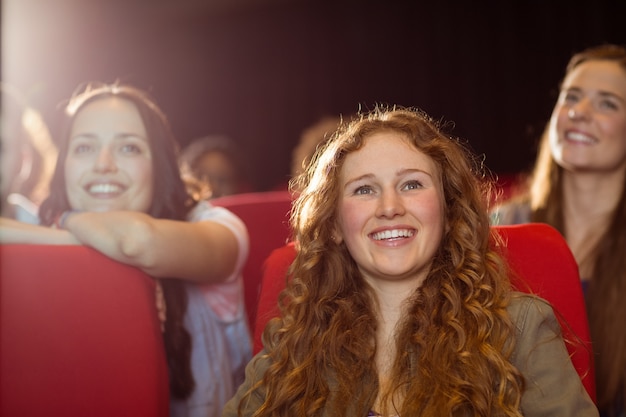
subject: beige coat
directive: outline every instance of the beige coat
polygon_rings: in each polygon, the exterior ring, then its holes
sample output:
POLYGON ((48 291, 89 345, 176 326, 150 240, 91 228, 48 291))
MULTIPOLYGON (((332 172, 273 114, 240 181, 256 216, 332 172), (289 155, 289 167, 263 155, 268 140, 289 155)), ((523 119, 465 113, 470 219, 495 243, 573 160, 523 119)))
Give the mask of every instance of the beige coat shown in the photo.
MULTIPOLYGON (((521 410, 524 417, 595 417, 599 415, 597 409, 585 390, 579 377, 571 362, 563 340, 560 336, 560 327, 552 309, 545 301, 528 295, 519 293, 513 300, 508 310, 517 328, 517 342, 512 361, 525 377, 526 389, 522 397, 521 410)), ((268 367, 268 360, 262 357, 263 351, 248 364, 245 382, 239 388, 234 398, 226 404, 222 417, 236 417, 240 398, 260 377, 268 367)), ((263 402, 264 390, 260 389, 253 395, 244 408, 243 417, 251 416, 263 402)), ((366 417, 371 404, 352 404, 345 416, 366 417)))

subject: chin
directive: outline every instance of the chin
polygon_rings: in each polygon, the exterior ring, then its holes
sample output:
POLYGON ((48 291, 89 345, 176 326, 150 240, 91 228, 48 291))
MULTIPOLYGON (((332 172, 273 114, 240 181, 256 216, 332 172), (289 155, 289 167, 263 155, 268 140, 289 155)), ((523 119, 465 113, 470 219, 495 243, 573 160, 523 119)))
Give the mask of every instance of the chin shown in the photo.
POLYGON ((119 210, 124 210, 124 208, 109 204, 93 204, 91 205, 87 205, 85 209, 84 208, 85 211, 94 212, 107 212, 119 210))

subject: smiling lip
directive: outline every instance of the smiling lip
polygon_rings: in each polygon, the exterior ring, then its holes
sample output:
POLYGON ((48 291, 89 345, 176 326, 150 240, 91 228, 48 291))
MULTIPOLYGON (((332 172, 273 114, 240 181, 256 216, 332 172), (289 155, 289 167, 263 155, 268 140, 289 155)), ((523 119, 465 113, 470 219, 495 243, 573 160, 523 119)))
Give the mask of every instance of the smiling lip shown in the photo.
POLYGON ((370 236, 373 240, 378 241, 383 241, 396 240, 408 238, 412 237, 415 233, 415 229, 401 228, 396 229, 390 229, 382 231, 371 233, 370 236))
POLYGON ((117 196, 125 191, 126 187, 121 184, 114 182, 98 182, 87 184, 84 188, 87 193, 95 197, 105 198, 117 196))
POLYGON ((573 130, 568 130, 570 131, 566 131, 564 136, 566 141, 574 143, 585 144, 594 144, 598 142, 596 138, 592 136, 582 132, 573 130))

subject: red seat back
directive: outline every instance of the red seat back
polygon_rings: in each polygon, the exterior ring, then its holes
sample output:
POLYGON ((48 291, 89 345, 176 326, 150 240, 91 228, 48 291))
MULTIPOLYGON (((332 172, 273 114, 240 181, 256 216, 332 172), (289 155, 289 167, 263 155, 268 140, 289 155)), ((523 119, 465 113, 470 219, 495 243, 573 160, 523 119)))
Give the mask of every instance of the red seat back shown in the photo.
MULTIPOLYGON (((572 361, 592 399, 596 399, 592 350, 584 300, 576 262, 563 237, 551 226, 536 223, 511 226, 494 226, 493 229, 500 234, 505 245, 502 249, 516 275, 513 279, 514 285, 521 291, 535 293, 550 302, 561 322, 568 349, 572 357, 572 361)), ((262 348, 261 337, 266 324, 272 318, 278 315, 277 301, 280 291, 285 287, 287 271, 295 256, 295 245, 291 243, 272 252, 265 263, 254 333, 254 353, 259 352, 262 348)))
POLYGON ((169 387, 167 366, 160 328, 155 306, 155 282, 140 270, 116 262, 93 250, 82 246, 0 245, 1 296, 0 301, 0 416, 84 416, 99 417, 122 416, 169 416, 169 387))
POLYGON ((591 397, 595 402, 595 378, 590 333, 588 325, 585 302, 577 264, 565 240, 557 230, 547 224, 531 223, 518 225, 492 226, 503 238, 505 244, 504 253, 516 275, 512 280, 518 290, 536 294, 551 303, 562 325, 563 334, 574 365, 591 397))
POLYGON ((245 301, 250 327, 254 326, 257 309, 257 304, 262 274, 262 264, 273 250, 285 244, 290 237, 289 216, 292 201, 291 194, 287 191, 272 191, 266 192, 236 194, 222 197, 211 200, 212 204, 227 208, 241 219, 245 224, 248 230, 250 246, 249 255, 243 270, 245 301))

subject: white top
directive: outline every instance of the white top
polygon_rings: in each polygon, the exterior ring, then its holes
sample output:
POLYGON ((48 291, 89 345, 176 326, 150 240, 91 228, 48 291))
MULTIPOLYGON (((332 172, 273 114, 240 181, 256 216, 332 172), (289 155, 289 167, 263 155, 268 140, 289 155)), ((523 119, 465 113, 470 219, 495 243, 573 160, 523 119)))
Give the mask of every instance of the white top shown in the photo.
POLYGON ((244 301, 242 270, 248 255, 249 247, 249 240, 246 227, 240 219, 225 208, 214 206, 203 200, 190 212, 189 221, 193 222, 211 220, 224 225, 233 231, 239 243, 239 255, 234 272, 226 281, 216 284, 187 284, 188 304, 185 325, 192 338, 192 350, 191 365, 196 387, 190 398, 184 401, 174 400, 170 402, 170 417, 219 417, 226 402, 233 396, 245 377, 245 367, 252 356, 252 345, 244 301))

